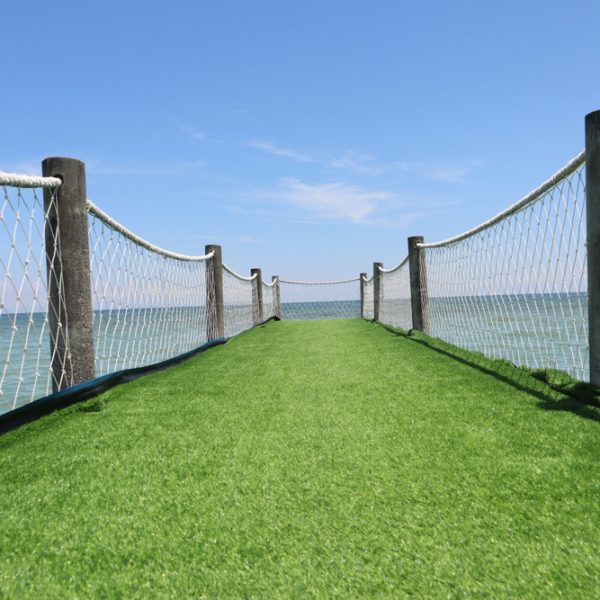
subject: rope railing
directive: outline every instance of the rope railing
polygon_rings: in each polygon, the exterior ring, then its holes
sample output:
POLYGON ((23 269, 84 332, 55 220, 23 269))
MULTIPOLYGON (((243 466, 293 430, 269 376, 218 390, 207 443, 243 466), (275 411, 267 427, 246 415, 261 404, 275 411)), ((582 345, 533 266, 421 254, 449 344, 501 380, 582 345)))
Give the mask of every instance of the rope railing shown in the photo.
POLYGON ((374 277, 368 278, 364 277, 366 278, 362 278, 363 286, 363 296, 362 317, 369 320, 374 320, 374 277))
POLYGON ((46 227, 49 217, 56 212, 56 190, 61 183, 60 179, 16 175, 2 172, 0 176, 1 201, 0 218, 0 415, 52 392, 53 386, 67 386, 74 383, 68 367, 71 361, 67 340, 68 326, 64 303, 49 298, 48 288, 63 290, 61 254, 56 251, 59 234, 58 224, 53 228, 46 227), (47 255, 46 243, 50 244, 55 250, 47 255), (40 192, 41 188, 46 190, 45 196, 40 192))
POLYGON ((84 165, 75 159, 44 160, 45 171, 59 176, 39 177, 0 172, 1 205, 0 216, 0 416, 50 394, 101 376, 134 368, 155 365, 186 354, 213 340, 226 339, 256 324, 255 313, 263 320, 279 315, 279 282, 262 283, 257 275, 245 277, 222 263, 220 246, 209 246, 203 255, 181 254, 159 247, 136 234, 101 209, 85 196, 84 165), (261 306, 253 290, 261 290, 261 306), (66 273, 72 285, 65 288, 66 273))
POLYGON ((408 330, 412 328, 411 292, 408 261, 408 255, 403 261, 389 270, 379 266, 380 291, 379 314, 379 321, 386 324, 408 330))
POLYGON ((521 200, 471 230, 438 242, 427 243, 420 237, 408 238, 409 255, 392 269, 375 262, 373 275, 327 281, 283 279, 275 275, 270 283, 262 280, 261 269, 253 269, 250 276, 241 275, 222 262, 220 246, 207 246, 203 255, 187 255, 160 248, 131 231, 86 198, 84 164, 73 159, 49 158, 42 163, 42 177, 0 172, 0 415, 47 395, 116 371, 151 365, 186 354, 208 342, 226 339, 270 318, 301 319, 367 318, 404 329, 418 329, 461 347, 532 368, 561 370, 580 380, 600 384, 600 110, 586 117, 586 150, 521 200))
POLYGON ((238 273, 229 267, 225 264, 223 264, 223 270, 234 277, 242 281, 246 281, 249 282, 254 281, 257 277, 257 275, 245 276, 242 275, 238 273))
POLYGON ((157 363, 194 349, 207 341, 206 314, 206 263, 215 253, 195 257, 168 252, 149 243, 128 230, 88 201, 89 217, 89 242, 91 262, 92 297, 94 316, 93 320, 96 376, 120 370, 157 363))
POLYGON ((246 277, 238 274, 223 265, 223 297, 225 329, 225 337, 230 337, 254 326, 253 311, 253 307, 257 301, 253 294, 253 282, 257 277, 246 277))
POLYGON ((585 158, 583 152, 536 190, 492 219, 465 233, 434 244, 420 244, 422 269, 426 279, 421 286, 427 289, 429 333, 459 346, 528 367, 562 370, 579 379, 588 380, 588 311, 586 237, 585 158))
POLYGON ((333 319, 342 318, 359 318, 361 313, 359 277, 330 281, 301 281, 280 278, 282 319, 291 320, 333 319))
POLYGON ((171 258, 182 261, 202 261, 214 257, 214 251, 204 255, 194 256, 177 253, 164 249, 153 244, 136 234, 111 217, 92 202, 91 200, 87 199, 87 209, 89 214, 103 222, 108 228, 120 234, 125 238, 142 248, 166 258, 171 258))
POLYGON ((62 179, 55 177, 45 177, 25 175, 0 171, 0 186, 6 187, 23 188, 30 188, 49 189, 58 188, 62 183, 62 179))

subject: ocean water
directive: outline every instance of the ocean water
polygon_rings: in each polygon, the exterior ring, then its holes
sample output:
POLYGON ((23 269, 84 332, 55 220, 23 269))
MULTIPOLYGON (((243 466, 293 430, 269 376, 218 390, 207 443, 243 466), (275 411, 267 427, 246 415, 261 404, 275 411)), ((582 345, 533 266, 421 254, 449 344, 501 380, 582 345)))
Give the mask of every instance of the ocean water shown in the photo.
MULTIPOLYGON (((540 368, 550 367, 566 371, 580 380, 588 380, 587 299, 586 294, 533 295, 430 299, 431 334, 462 347, 483 352, 489 356, 508 359, 517 364, 540 368)), ((206 341, 204 306, 167 309, 133 309, 109 319, 108 312, 96 312, 94 322, 97 376, 130 367, 156 363, 198 347, 206 341)), ((44 313, 11 315, 0 313, 0 414, 51 393, 49 366, 50 340, 44 313)), ((339 301, 282 303, 282 319, 307 319, 360 318, 360 301, 339 301)), ((252 326, 252 309, 246 305, 225 307, 226 335, 231 336, 252 326)), ((398 300, 398 313, 406 314, 406 301, 398 300)), ((386 299, 388 314, 394 313, 394 299, 386 299)))

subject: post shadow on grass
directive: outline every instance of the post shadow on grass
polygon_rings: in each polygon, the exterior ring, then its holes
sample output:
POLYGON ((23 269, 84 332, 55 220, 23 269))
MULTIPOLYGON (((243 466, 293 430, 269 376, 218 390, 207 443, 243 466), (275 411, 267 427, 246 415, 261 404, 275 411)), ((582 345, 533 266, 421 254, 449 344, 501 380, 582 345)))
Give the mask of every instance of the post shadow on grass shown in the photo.
POLYGON ((592 385, 574 380, 565 373, 549 370, 532 370, 518 367, 509 361, 500 359, 491 359, 482 354, 461 349, 445 342, 413 330, 407 332, 379 323, 377 324, 393 334, 411 341, 477 370, 536 398, 540 401, 537 406, 544 410, 561 411, 570 412, 585 419, 600 422, 600 388, 592 385))

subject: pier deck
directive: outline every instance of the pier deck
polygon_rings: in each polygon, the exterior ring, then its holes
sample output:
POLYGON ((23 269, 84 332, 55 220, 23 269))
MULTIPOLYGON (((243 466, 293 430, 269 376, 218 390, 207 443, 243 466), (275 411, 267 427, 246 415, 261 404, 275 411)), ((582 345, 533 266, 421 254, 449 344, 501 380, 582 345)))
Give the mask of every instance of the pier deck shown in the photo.
POLYGON ((72 597, 396 597, 594 597, 600 588, 600 412, 568 399, 517 370, 420 338, 394 333, 377 324, 359 320, 301 322, 272 322, 247 332, 176 367, 118 387, 86 403, 56 413, 0 437, 0 596, 9 598, 72 597))

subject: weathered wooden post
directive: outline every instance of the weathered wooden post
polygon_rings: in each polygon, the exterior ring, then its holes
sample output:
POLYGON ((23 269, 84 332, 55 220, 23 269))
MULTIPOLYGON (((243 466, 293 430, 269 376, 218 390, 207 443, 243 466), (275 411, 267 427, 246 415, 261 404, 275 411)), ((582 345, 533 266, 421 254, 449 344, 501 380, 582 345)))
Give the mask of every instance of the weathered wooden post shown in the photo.
POLYGON ((417 245, 424 242, 424 238, 421 236, 408 237, 408 251, 411 294, 412 322, 413 329, 429 333, 429 315, 427 285, 426 269, 424 257, 424 250, 417 245))
POLYGON ((588 309, 590 383, 600 386, 600 110, 587 114, 585 121, 585 149, 586 171, 586 202, 587 236, 588 309))
POLYGON ((360 273, 359 277, 360 285, 360 302, 361 318, 365 319, 365 281, 367 277, 367 273, 360 273))
POLYGON ((251 268, 251 277, 257 276, 252 281, 253 314, 253 319, 254 325, 257 325, 263 321, 263 304, 261 268, 251 268))
POLYGON ((44 205, 46 216, 45 233, 47 275, 48 311, 53 392, 95 378, 93 331, 93 319, 85 168, 84 163, 76 159, 60 157, 50 157, 42 161, 42 174, 46 177, 56 177, 62 179, 62 185, 56 189, 44 189, 44 205))
POLYGON ((281 305, 280 290, 279 275, 273 275, 272 278, 273 287, 274 307, 274 313, 277 318, 281 320, 281 305))
POLYGON ((224 319, 223 269, 222 266, 222 250, 220 245, 205 245, 205 255, 214 251, 214 256, 206 262, 206 307, 207 329, 207 337, 208 341, 224 338, 225 334, 224 319))
POLYGON ((374 262, 373 265, 373 308, 374 315, 373 317, 374 321, 379 321, 379 317, 381 300, 381 294, 382 290, 381 281, 381 273, 380 268, 383 268, 383 262, 374 262))

